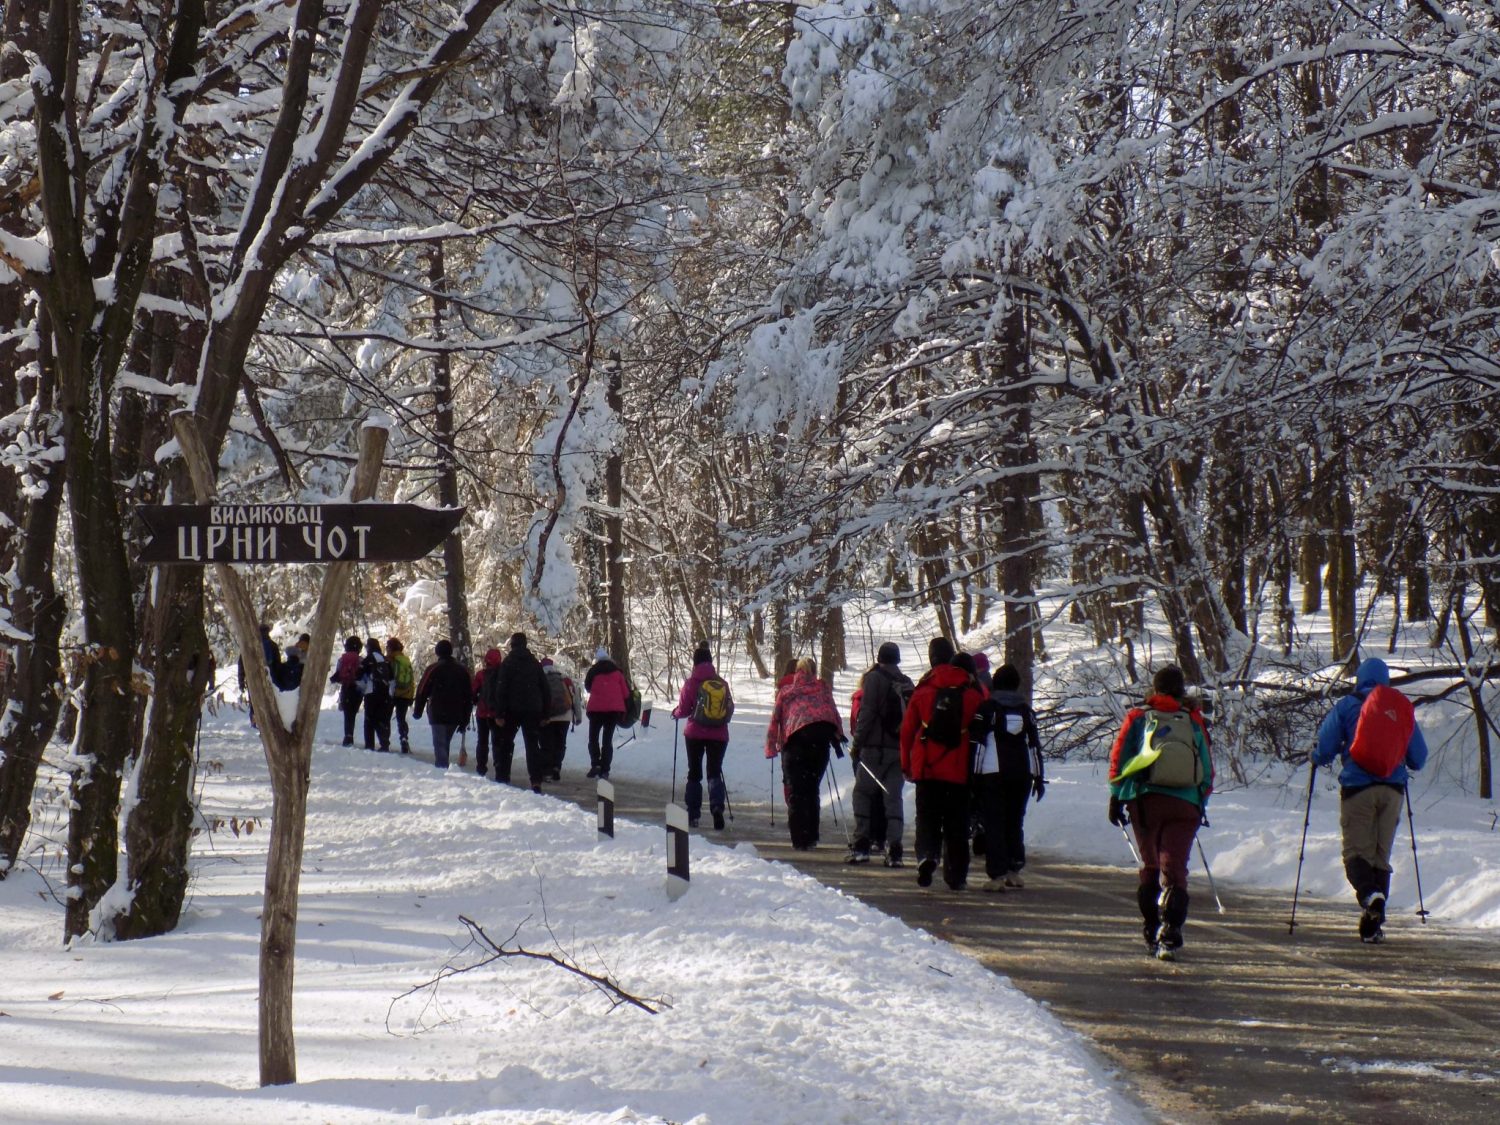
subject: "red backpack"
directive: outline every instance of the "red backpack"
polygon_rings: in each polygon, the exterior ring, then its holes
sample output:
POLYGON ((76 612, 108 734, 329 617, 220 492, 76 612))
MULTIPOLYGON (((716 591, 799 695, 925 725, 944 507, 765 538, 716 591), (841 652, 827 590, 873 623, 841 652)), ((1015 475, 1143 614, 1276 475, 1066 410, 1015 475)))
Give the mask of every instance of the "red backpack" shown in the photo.
POLYGON ((1382 780, 1390 777, 1404 760, 1415 726, 1414 706, 1400 691, 1387 685, 1377 685, 1370 692, 1361 707, 1354 736, 1348 752, 1352 761, 1371 776, 1382 780))

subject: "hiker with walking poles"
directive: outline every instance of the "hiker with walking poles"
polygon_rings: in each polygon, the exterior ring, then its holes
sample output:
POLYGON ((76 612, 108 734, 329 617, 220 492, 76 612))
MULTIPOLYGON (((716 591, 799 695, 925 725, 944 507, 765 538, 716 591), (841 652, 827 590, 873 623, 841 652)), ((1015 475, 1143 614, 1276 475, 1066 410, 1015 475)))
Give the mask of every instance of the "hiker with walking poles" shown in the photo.
POLYGON ((1340 821, 1344 870, 1361 910, 1357 929, 1362 942, 1373 944, 1384 941, 1385 908, 1390 892, 1392 847, 1403 803, 1407 799, 1408 772, 1422 769, 1429 752, 1410 701, 1389 683, 1389 667, 1379 658, 1368 658, 1357 667, 1355 692, 1339 700, 1320 726, 1312 761, 1313 771, 1339 757, 1340 821))
POLYGON ((586 777, 609 779, 614 751, 614 734, 625 718, 632 690, 624 673, 611 658, 607 649, 601 646, 596 650, 594 663, 585 674, 584 687, 588 695, 586 711, 588 726, 587 747, 591 764, 586 777))
POLYGON ((707 641, 700 643, 693 653, 693 669, 682 687, 677 705, 672 712, 674 720, 687 720, 683 732, 689 772, 683 794, 690 827, 697 827, 701 817, 706 760, 709 803, 714 829, 724 829, 727 791, 722 772, 734 707, 732 694, 727 683, 716 671, 707 641))
POLYGON ((902 866, 903 786, 900 759, 900 727, 915 684, 899 670, 901 653, 897 643, 885 642, 878 648, 875 665, 864 673, 851 710, 852 743, 850 754, 856 776, 852 800, 855 822, 855 835, 847 861, 854 864, 869 863, 873 851, 884 851, 886 866, 902 866))
POLYGON ((1136 893, 1148 952, 1161 960, 1173 960, 1183 943, 1183 930, 1189 910, 1188 866, 1199 827, 1207 824, 1206 807, 1213 785, 1213 771, 1207 731, 1200 713, 1187 705, 1185 676, 1179 666, 1165 665, 1154 674, 1152 690, 1142 706, 1129 709, 1111 749, 1109 775, 1110 781, 1109 820, 1113 825, 1134 827, 1140 865, 1136 893))
POLYGON ((829 764, 831 744, 845 741, 843 723, 829 686, 817 677, 816 662, 809 656, 797 662, 795 676, 778 690, 766 736, 766 758, 781 756, 786 785, 787 819, 793 849, 810 851, 819 841, 822 778, 829 764))

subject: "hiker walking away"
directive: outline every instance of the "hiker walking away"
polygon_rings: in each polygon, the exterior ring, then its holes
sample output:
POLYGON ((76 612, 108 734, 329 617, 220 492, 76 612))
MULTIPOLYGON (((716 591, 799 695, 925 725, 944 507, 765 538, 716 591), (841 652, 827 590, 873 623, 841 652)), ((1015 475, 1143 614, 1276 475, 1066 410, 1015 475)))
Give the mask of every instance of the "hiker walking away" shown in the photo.
POLYGON ((295 643, 287 648, 282 666, 282 677, 281 686, 283 690, 294 691, 299 689, 305 668, 305 663, 311 640, 310 634, 303 632, 295 643))
POLYGON ((561 780, 561 767, 565 756, 567 736, 570 726, 576 728, 583 718, 582 704, 574 681, 559 668, 549 656, 540 660, 547 680, 549 695, 549 708, 541 723, 541 742, 547 778, 554 781, 561 780))
POLYGON ((829 762, 831 744, 845 740, 843 724, 830 687, 817 677, 816 663, 811 657, 805 657, 798 661, 793 681, 778 690, 766 737, 766 758, 781 756, 786 787, 787 817, 792 847, 798 850, 811 850, 819 841, 820 802, 819 789, 829 762))
POLYGON ((1109 820, 1117 826, 1133 825, 1140 858, 1137 898, 1148 952, 1169 961, 1183 944, 1183 929, 1189 911, 1188 864, 1198 828, 1206 822, 1206 808, 1214 777, 1207 733, 1200 713, 1186 704, 1186 682, 1181 668, 1168 664, 1157 671, 1143 707, 1129 709, 1111 749, 1109 820))
POLYGON ((449 768, 451 739, 456 732, 467 728, 472 708, 471 678, 468 670, 455 659, 451 642, 445 638, 435 644, 436 661, 425 669, 414 698, 413 717, 420 720, 426 711, 431 731, 435 766, 441 769, 449 768))
POLYGON ((852 709, 853 745, 850 753, 856 775, 852 800, 856 833, 848 859, 850 863, 868 863, 873 851, 883 851, 887 867, 903 866, 902 839, 904 824, 903 795, 904 779, 901 766, 901 727, 915 684, 899 670, 901 655, 898 644, 886 641, 878 648, 875 665, 862 676, 857 705, 852 709))
MULTIPOLYGON (((271 625, 262 622, 258 627, 258 633, 271 685, 278 690, 284 689, 284 670, 280 648, 271 636, 271 625)), ((248 695, 245 663, 242 655, 237 668, 237 683, 242 698, 248 695)), ((256 726, 253 703, 247 707, 249 721, 252 727, 256 726)))
POLYGON ((398 637, 387 640, 386 652, 393 674, 391 690, 396 729, 399 739, 400 753, 410 754, 409 729, 407 715, 415 697, 416 685, 414 669, 411 661, 404 651, 404 644, 398 637))
POLYGON ((594 663, 585 674, 584 687, 588 695, 586 712, 588 720, 588 748, 590 767, 587 776, 609 779, 614 749, 613 741, 616 728, 624 719, 630 696, 630 686, 624 674, 611 658, 605 648, 601 647, 596 650, 594 663))
POLYGON ((983 837, 986 874, 985 892, 997 892, 1025 887, 1021 872, 1026 862, 1023 824, 1029 798, 1042 799, 1046 788, 1038 727, 1033 709, 1021 692, 1021 673, 1012 665, 1006 663, 994 672, 990 696, 980 708, 975 740, 973 799, 983 837))
POLYGON ((1339 700, 1320 726, 1313 761, 1316 768, 1342 758, 1339 774, 1342 853, 1345 872, 1361 910, 1358 931, 1362 941, 1373 944, 1384 940, 1383 926, 1391 879, 1391 852, 1411 771, 1423 769, 1429 751, 1409 700, 1390 684, 1389 667, 1379 658, 1368 658, 1357 667, 1355 692, 1339 700))
MULTIPOLYGON (((476 753, 475 757, 476 771, 479 776, 487 776, 492 745, 498 747, 498 726, 488 701, 488 696, 495 691, 493 684, 503 658, 502 652, 496 647, 490 647, 484 655, 481 667, 477 670, 473 679, 472 690, 475 707, 476 753)), ((497 748, 495 777, 497 781, 509 782, 510 772, 508 764, 504 774, 498 767, 498 752, 497 748)))
POLYGON ((394 703, 391 691, 394 673, 376 638, 372 637, 366 641, 366 653, 361 665, 360 687, 365 696, 364 705, 365 712, 364 729, 365 749, 383 752, 390 752, 391 719, 394 703))
MULTIPOLYGON (((936 664, 917 684, 901 727, 901 765, 903 774, 916 788, 916 819, 914 849, 918 862, 917 885, 930 887, 934 873, 941 863, 945 883, 954 892, 966 889, 969 860, 971 749, 970 729, 984 698, 975 678, 972 655, 960 652, 947 663, 936 664)), ((953 647, 942 637, 929 645, 930 658, 935 659, 953 647)))
POLYGON ((356 716, 365 697, 358 686, 362 660, 362 643, 359 637, 352 635, 346 638, 343 651, 336 664, 329 681, 339 687, 338 709, 343 713, 344 734, 341 746, 353 747, 356 716))
POLYGON ((696 827, 700 823, 706 760, 710 811, 715 829, 722 830, 725 825, 724 811, 727 801, 727 789, 721 772, 729 738, 729 725, 734 709, 732 694, 727 683, 716 671, 707 641, 700 643, 693 653, 693 670, 682 686, 678 703, 673 712, 674 719, 686 719, 684 738, 688 767, 684 796, 690 827, 696 827))
POLYGON ((494 744, 496 780, 510 783, 516 733, 520 732, 523 738, 527 773, 532 792, 541 792, 541 784, 550 773, 543 756, 540 737, 540 723, 549 710, 549 688, 541 664, 529 648, 526 634, 517 631, 509 640, 508 652, 488 685, 487 705, 495 717, 496 733, 494 744))

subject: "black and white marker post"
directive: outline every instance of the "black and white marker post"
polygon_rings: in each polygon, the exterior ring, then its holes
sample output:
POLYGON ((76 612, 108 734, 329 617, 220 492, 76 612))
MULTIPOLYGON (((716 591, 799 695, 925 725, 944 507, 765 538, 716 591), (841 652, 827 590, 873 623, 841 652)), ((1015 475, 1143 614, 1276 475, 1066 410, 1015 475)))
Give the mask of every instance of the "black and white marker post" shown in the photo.
POLYGON ((597 829, 600 836, 614 838, 614 824, 615 792, 611 782, 600 778, 597 783, 597 829))
POLYGON ((668 864, 666 886, 669 899, 675 900, 685 893, 689 885, 689 821, 685 809, 675 804, 667 804, 666 809, 666 819, 668 864))

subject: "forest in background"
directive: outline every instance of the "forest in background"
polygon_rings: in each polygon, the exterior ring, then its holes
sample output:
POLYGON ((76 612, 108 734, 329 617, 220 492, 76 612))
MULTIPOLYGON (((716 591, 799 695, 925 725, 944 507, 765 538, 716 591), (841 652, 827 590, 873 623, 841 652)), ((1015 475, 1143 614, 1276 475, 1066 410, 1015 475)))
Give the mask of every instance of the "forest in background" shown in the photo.
MULTIPOLYGON (((1492 3, 1181 0, 883 0, 822 4, 615 0, 594 6, 361 0, 5 0, 0 5, 0 621, 7 653, 0 746, 0 875, 23 858, 42 757, 70 772, 67 935, 141 936, 173 928, 187 881, 194 735, 213 664, 234 660, 216 590, 198 568, 138 564, 136 505, 193 501, 169 414, 189 409, 215 461, 221 502, 335 499, 345 488, 359 425, 374 411, 396 420, 380 498, 467 508, 462 530, 422 564, 362 567, 340 632, 400 633, 415 653, 445 634, 467 655, 522 627, 579 665, 602 643, 641 681, 665 686, 699 637, 744 652, 766 675, 795 651, 843 666, 849 603, 923 607, 938 633, 989 640, 1032 681, 1059 615, 1117 653, 1126 681, 1147 679, 1147 634, 1163 621, 1168 649, 1258 752, 1293 756, 1335 670, 1395 643, 1368 622, 1429 630, 1432 664, 1407 675, 1471 707, 1481 796, 1492 796, 1487 699, 1500 617, 1500 371, 1494 306, 1500 299, 1500 15, 1492 3), (1326 613, 1333 644, 1309 646, 1299 620, 1326 613)), ((288 640, 309 620, 317 593, 305 567, 245 570, 264 616, 288 640)))

